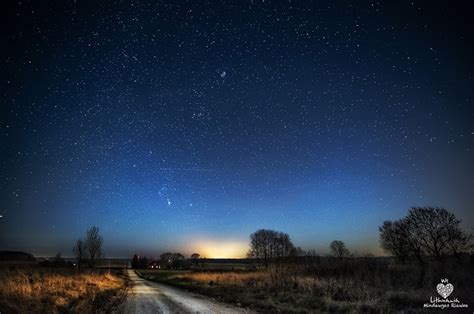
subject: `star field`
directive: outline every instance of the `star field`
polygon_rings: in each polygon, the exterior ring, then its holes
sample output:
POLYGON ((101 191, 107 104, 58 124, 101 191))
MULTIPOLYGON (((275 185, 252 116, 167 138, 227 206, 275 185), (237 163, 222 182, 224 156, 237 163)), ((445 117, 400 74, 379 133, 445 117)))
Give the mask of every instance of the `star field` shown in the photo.
POLYGON ((404 1, 394 4, 379 2, 313 2, 239 1, 201 2, 105 1, 97 3, 78 0, 44 4, 28 1, 4 3, 2 69, 0 196, 0 248, 25 250, 37 254, 69 254, 74 240, 93 224, 101 227, 107 256, 126 256, 139 251, 156 255, 165 249, 180 248, 186 250, 196 239, 247 242, 249 234, 262 226, 288 232, 297 246, 324 251, 332 239, 343 239, 352 250, 378 252, 378 227, 386 219, 400 218, 413 205, 443 206, 455 212, 468 228, 474 227, 472 204, 474 132, 472 41, 466 7, 462 2, 447 8, 425 1, 404 1))

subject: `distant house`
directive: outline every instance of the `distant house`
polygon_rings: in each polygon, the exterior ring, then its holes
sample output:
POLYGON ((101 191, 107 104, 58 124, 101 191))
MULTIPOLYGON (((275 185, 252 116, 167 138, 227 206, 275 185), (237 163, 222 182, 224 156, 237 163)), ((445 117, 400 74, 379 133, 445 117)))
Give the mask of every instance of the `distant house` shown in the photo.
POLYGON ((160 265, 158 261, 153 261, 149 263, 148 262, 147 268, 152 269, 160 269, 160 265))

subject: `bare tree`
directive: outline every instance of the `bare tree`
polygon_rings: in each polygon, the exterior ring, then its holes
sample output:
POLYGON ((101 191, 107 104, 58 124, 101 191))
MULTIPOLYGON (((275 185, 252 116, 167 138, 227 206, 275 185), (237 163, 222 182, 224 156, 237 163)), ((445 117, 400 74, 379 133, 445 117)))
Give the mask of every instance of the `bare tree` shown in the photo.
POLYGON ((78 266, 79 269, 88 257, 86 249, 85 244, 83 239, 78 239, 73 249, 73 252, 77 260, 78 266))
POLYGON ((101 235, 100 237, 99 231, 99 227, 94 226, 87 230, 86 235, 84 241, 85 246, 89 261, 90 267, 94 267, 98 259, 102 258, 102 251, 103 239, 101 235))
POLYGON ((409 235, 410 240, 417 243, 421 248, 425 255, 432 256, 439 259, 447 255, 455 255, 467 251, 469 248, 471 237, 467 235, 461 230, 460 225, 461 220, 457 219, 454 214, 443 208, 423 207, 413 207, 409 212, 405 219, 409 227, 409 235))
POLYGON ((276 259, 286 257, 292 255, 296 255, 296 250, 288 234, 272 230, 261 229, 250 235, 250 249, 247 255, 250 258, 255 258, 266 266, 268 266, 269 262, 276 259))
POLYGON ((339 258, 341 258, 349 256, 350 254, 349 250, 346 247, 343 241, 338 240, 334 240, 330 245, 331 253, 335 256, 339 258))
POLYGON ((463 253, 471 250, 471 235, 468 235, 461 230, 460 225, 461 220, 457 219, 454 214, 442 208, 424 207, 412 207, 407 216, 397 221, 386 221, 379 229, 381 246, 387 252, 402 259, 412 256, 416 257, 420 263, 424 263, 423 256, 430 256, 440 259, 445 256, 450 255, 458 256, 463 253))
POLYGON ((380 243, 382 248, 387 252, 389 252, 401 260, 405 260, 411 254, 410 249, 410 245, 408 235, 408 225, 402 220, 397 221, 384 221, 383 225, 379 227, 380 239, 380 243))
POLYGON ((380 243, 385 252, 389 253, 404 262, 408 257, 415 257, 421 263, 423 263, 423 256, 424 254, 419 242, 414 238, 410 236, 410 227, 406 218, 395 221, 384 221, 383 225, 379 227, 380 239, 380 243))

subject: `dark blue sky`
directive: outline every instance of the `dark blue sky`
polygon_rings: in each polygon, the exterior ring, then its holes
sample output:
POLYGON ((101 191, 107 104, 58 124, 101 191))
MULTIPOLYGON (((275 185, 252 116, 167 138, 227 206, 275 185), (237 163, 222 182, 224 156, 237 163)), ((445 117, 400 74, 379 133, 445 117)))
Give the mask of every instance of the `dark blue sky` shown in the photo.
POLYGON ((0 249, 20 249, 40 255, 71 254, 72 243, 92 225, 99 226, 104 237, 107 256, 127 256, 133 253, 157 255, 167 249, 204 252, 208 256, 244 256, 249 234, 259 228, 270 228, 288 232, 296 245, 324 253, 331 239, 342 239, 351 250, 378 252, 378 227, 385 219, 399 219, 414 205, 443 206, 457 214, 468 231, 474 227, 473 203, 474 169, 473 50, 469 7, 461 2, 444 7, 425 1, 400 1, 393 5, 382 2, 318 1, 297 2, 257 1, 183 2, 111 1, 91 2, 79 0, 42 4, 32 1, 2 3, 2 45, 0 146, 0 249))

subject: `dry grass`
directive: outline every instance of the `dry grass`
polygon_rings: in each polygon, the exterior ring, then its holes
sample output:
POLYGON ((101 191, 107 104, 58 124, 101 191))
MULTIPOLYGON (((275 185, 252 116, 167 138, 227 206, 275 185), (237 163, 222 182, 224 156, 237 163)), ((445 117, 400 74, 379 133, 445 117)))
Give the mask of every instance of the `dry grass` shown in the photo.
POLYGON ((182 274, 178 274, 173 277, 178 278, 186 279, 197 282, 206 283, 211 283, 218 285, 222 285, 231 283, 234 285, 239 285, 243 286, 247 285, 251 282, 263 282, 269 279, 269 273, 264 271, 248 272, 215 272, 199 272, 182 274))
MULTIPOLYGON (((320 310, 322 303, 325 310, 345 311, 351 308, 360 310, 372 307, 383 299, 383 290, 378 287, 372 287, 355 278, 343 278, 312 276, 306 275, 294 270, 275 275, 271 270, 263 270, 251 272, 200 272, 176 274, 167 279, 172 282, 191 283, 196 287, 212 287, 213 291, 233 291, 230 295, 232 300, 238 292, 243 292, 245 296, 249 291, 253 294, 258 291, 265 291, 266 295, 258 295, 263 301, 258 308, 266 310, 276 309, 287 312, 293 311, 298 312, 308 310, 317 306, 320 310), (321 300, 318 305, 308 298, 321 300)), ((249 306, 253 306, 255 301, 244 297, 240 303, 249 306)))
POLYGON ((470 305, 473 301, 470 295, 472 280, 469 270, 472 266, 472 261, 468 260, 461 264, 454 261, 448 261, 444 264, 433 264, 421 267, 415 264, 400 264, 377 259, 350 259, 341 261, 332 259, 303 260, 298 263, 291 263, 254 271, 196 271, 192 272, 174 271, 143 271, 144 277, 192 290, 228 302, 246 307, 250 307, 262 312, 307 313, 319 312, 360 313, 423 312, 423 303, 427 302, 431 296, 436 294, 436 286, 442 278, 448 278, 456 285, 456 297, 470 305))
POLYGON ((107 311, 112 306, 118 302, 125 290, 126 282, 124 278, 116 274, 83 272, 77 272, 71 269, 44 268, 25 267, 21 268, 0 268, 0 312, 11 313, 33 313, 43 312, 52 313, 73 312, 90 313, 107 311))

